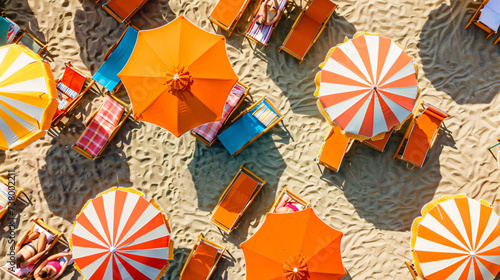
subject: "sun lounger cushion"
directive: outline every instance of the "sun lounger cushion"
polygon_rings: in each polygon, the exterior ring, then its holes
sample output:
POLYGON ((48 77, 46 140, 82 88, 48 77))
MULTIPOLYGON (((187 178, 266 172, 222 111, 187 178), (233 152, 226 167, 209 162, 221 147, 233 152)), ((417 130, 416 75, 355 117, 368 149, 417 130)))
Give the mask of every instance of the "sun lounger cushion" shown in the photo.
POLYGON ((144 0, 110 0, 105 5, 111 9, 119 16, 123 19, 125 19, 132 15, 135 11, 143 5, 144 0))
POLYGON ((216 220, 221 224, 231 228, 235 222, 242 211, 249 202, 253 194, 256 190, 260 182, 257 181, 242 171, 236 180, 235 180, 218 207, 216 209, 212 217, 212 219, 216 220))
POLYGON ((500 14, 496 12, 492 9, 487 6, 485 6, 482 11, 480 16, 478 20, 482 23, 490 28, 496 33, 500 25, 500 14))
POLYGON ((28 48, 34 52, 38 54, 42 50, 43 46, 39 45, 32 37, 27 34, 24 34, 18 44, 22 45, 28 48))
POLYGON ((216 6, 213 10, 210 16, 219 22, 224 25, 230 30, 234 24, 236 20, 243 11, 241 10, 246 7, 246 3, 250 0, 219 0, 216 6))
POLYGON ((237 82, 229 94, 224 107, 222 116, 221 120, 204 124, 192 130, 205 139, 209 142, 211 142, 214 140, 225 121, 231 112, 238 103, 243 95, 244 95, 247 89, 237 82))
POLYGON ((202 241, 201 240, 196 249, 193 253, 185 269, 183 274, 182 279, 198 279, 203 280, 207 278, 213 265, 216 260, 219 250, 216 248, 202 241))
POLYGON ((326 140, 324 141, 322 150, 319 157, 319 161, 338 170, 345 155, 345 153, 349 143, 349 138, 341 133, 341 128, 335 125, 330 132, 330 133, 326 140))
MULTIPOLYGON (((267 126, 260 121, 253 114, 259 106, 255 106, 252 110, 245 114, 241 117, 229 127, 220 134, 219 133, 218 137, 221 142, 232 155, 236 152, 246 144, 255 138, 269 126, 275 123, 271 123, 267 126)), ((265 98, 263 101, 262 101, 271 112, 277 115, 278 114, 269 104, 265 98)))
POLYGON ((84 132, 76 144, 79 147, 86 151, 93 156, 96 157, 105 145, 119 121, 124 110, 124 107, 107 95, 101 107, 84 132))
POLYGON ((138 31, 132 27, 128 27, 126 32, 122 39, 118 45, 115 49, 109 56, 92 78, 93 79, 100 84, 110 91, 113 91, 120 82, 120 80, 117 75, 123 68, 127 62, 135 46, 137 39, 138 35, 138 31))
MULTIPOLYGON (((263 45, 267 45, 268 42, 271 34, 274 28, 274 24, 270 25, 259 25, 256 23, 257 19, 255 16, 248 31, 247 32, 247 36, 248 36, 263 44, 263 45)), ((276 16, 280 16, 284 8, 287 1, 288 0, 278 0, 280 5, 278 10, 281 12, 276 16)))

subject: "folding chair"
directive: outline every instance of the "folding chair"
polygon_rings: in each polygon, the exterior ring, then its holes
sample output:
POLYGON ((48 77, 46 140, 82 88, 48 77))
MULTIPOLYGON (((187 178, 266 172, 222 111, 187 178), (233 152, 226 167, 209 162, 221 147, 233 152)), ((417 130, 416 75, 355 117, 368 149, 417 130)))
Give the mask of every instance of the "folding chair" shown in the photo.
POLYGON ((428 152, 434 144, 441 124, 445 118, 450 117, 450 115, 443 111, 429 104, 425 104, 423 100, 418 107, 420 108, 414 115, 402 141, 397 150, 393 158, 398 158, 403 160, 410 164, 420 168, 422 167, 428 152), (418 111, 422 111, 420 115, 417 116, 418 111))
POLYGON ((330 127, 326 134, 319 152, 315 160, 318 164, 322 165, 331 170, 338 172, 345 154, 349 151, 355 141, 355 140, 348 137, 343 134, 341 128, 337 126, 330 126, 330 127))
POLYGON ((228 234, 235 228, 237 222, 266 182, 258 177, 247 169, 242 166, 222 195, 218 203, 210 216, 209 220, 228 234))
POLYGON ((231 35, 244 11, 247 7, 250 1, 251 0, 219 0, 217 4, 209 16, 209 20, 220 27, 228 32, 228 37, 231 35))
POLYGON ((275 213, 277 207, 284 199, 289 198, 289 201, 292 201, 299 211, 307 208, 310 206, 310 202, 304 200, 295 194, 293 193, 285 187, 278 198, 273 205, 269 213, 275 213))
POLYGON ((131 112, 131 107, 113 95, 107 95, 101 107, 95 112, 94 112, 86 123, 86 128, 79 140, 73 145, 73 149, 88 158, 94 160, 99 157, 121 127, 130 114, 131 112))
POLYGON ((197 239, 197 240, 186 261, 180 274, 180 280, 208 280, 213 273, 215 269, 218 262, 225 252, 227 247, 223 247, 204 238, 202 234, 200 234, 197 239))
POLYGON ((11 20, 9 18, 5 17, 5 13, 3 10, 0 14, 0 46, 2 46, 8 44, 15 43, 17 35, 18 35, 21 30, 21 28, 15 23, 11 20))
POLYGON ((104 10, 108 12, 115 19, 120 22, 128 22, 133 15, 149 0, 110 0, 102 6, 104 10))
POLYGON ((59 104, 58 108, 52 120, 51 126, 56 126, 62 118, 71 112, 80 101, 86 92, 94 85, 95 81, 89 77, 80 70, 72 65, 70 61, 65 64, 65 70, 61 78, 55 80, 59 96, 58 100, 59 104))
POLYGON ((263 98, 241 113, 234 119, 232 125, 219 134, 218 138, 224 146, 233 156, 236 155, 253 142, 281 121, 284 117, 268 99, 264 96, 263 98))
POLYGON ((277 21, 271 25, 261 25, 257 24, 257 18, 256 16, 264 0, 261 0, 254 13, 252 22, 248 29, 246 33, 246 37, 255 42, 264 46, 267 46, 271 34, 274 29, 278 24, 283 13, 285 7, 288 0, 278 0, 280 5, 278 9, 279 13, 277 21))
POLYGON ((27 201, 20 199, 23 203, 27 204, 31 204, 31 201, 28 196, 24 193, 23 189, 17 187, 9 183, 7 179, 0 177, 0 219, 6 214, 10 206, 18 199, 22 193, 27 201))
POLYGON ((42 253, 41 257, 36 261, 34 265, 31 269, 27 268, 19 268, 12 266, 8 263, 1 267, 0 268, 9 274, 17 279, 25 279, 33 277, 34 272, 37 268, 46 258, 48 254, 51 250, 56 244, 63 234, 49 226, 40 219, 38 218, 30 220, 34 223, 28 233, 30 234, 36 232, 45 233, 47 238, 47 244, 45 249, 38 254, 42 253))
POLYGON ((478 8, 464 29, 467 29, 472 23, 479 27, 488 33, 486 40, 498 30, 499 22, 495 19, 498 17, 496 12, 491 9, 487 6, 489 0, 484 0, 478 8))
POLYGON ((17 39, 16 44, 22 45, 28 48, 34 52, 40 55, 46 50, 47 46, 43 43, 37 39, 31 34, 26 31, 26 28, 24 28, 20 37, 17 39))
POLYGON ((192 130, 191 129, 191 134, 196 138, 209 147, 215 142, 217 135, 222 127, 226 124, 230 117, 240 105, 248 94, 249 88, 242 83, 238 82, 233 88, 229 94, 225 104, 221 120, 204 124, 199 126, 192 130))
POLYGON ((379 140, 366 140, 362 141, 362 143, 373 148, 378 151, 383 153, 385 150, 385 148, 390 137, 392 135, 393 129, 391 129, 391 130, 385 133, 384 138, 383 138, 379 140))
POLYGON ((296 58, 300 60, 300 64, 309 50, 316 41, 323 30, 325 28, 328 21, 333 14, 338 5, 330 0, 309 0, 306 4, 292 27, 285 40, 279 49, 279 51, 283 50, 296 58))
POLYGON ((121 85, 121 81, 118 75, 126 64, 131 55, 138 37, 138 29, 128 24, 126 30, 115 44, 109 49, 104 58, 104 62, 92 78, 95 81, 106 88, 109 92, 113 93, 118 90, 121 85))

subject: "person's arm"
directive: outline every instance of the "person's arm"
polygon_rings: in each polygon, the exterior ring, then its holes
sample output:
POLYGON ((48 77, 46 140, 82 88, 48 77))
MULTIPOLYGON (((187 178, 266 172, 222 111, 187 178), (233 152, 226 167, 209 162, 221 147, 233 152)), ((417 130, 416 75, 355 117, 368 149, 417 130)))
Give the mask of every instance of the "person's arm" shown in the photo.
MULTIPOLYGON (((274 6, 278 11, 279 7, 279 4, 277 0, 273 0, 274 4, 274 6)), ((281 0, 284 1, 286 0, 281 0)))
POLYGON ((46 266, 46 265, 49 261, 47 258, 45 261, 41 263, 42 264, 38 266, 35 271, 33 275, 34 278, 38 277, 38 275, 42 268, 46 266))
POLYGON ((60 272, 53 277, 52 280, 55 280, 63 274, 68 265, 72 255, 72 253, 70 252, 64 254, 67 254, 67 256, 66 260, 64 264, 61 268, 60 272))
POLYGON ((72 253, 70 252, 61 252, 50 256, 45 260, 48 261, 56 260, 63 257, 71 257, 72 253))

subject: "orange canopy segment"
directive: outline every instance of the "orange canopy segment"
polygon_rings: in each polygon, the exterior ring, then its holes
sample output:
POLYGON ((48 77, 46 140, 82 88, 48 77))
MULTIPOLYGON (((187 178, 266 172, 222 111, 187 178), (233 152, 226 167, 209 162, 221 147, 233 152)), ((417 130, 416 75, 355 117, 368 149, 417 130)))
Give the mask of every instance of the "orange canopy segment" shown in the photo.
POLYGON ((129 95, 133 107, 135 119, 147 121, 158 125, 178 136, 202 124, 221 119, 224 105, 229 94, 238 79, 227 56, 224 37, 207 32, 190 23, 185 17, 181 16, 168 24, 155 29, 140 31, 134 50, 126 65, 118 75, 124 84, 129 95))
POLYGON ((241 244, 246 263, 246 280, 272 280, 276 279, 299 280, 333 280, 342 278, 346 273, 342 263, 340 248, 342 233, 330 227, 317 217, 312 208, 292 213, 280 214, 268 213, 262 227, 249 239, 241 244))

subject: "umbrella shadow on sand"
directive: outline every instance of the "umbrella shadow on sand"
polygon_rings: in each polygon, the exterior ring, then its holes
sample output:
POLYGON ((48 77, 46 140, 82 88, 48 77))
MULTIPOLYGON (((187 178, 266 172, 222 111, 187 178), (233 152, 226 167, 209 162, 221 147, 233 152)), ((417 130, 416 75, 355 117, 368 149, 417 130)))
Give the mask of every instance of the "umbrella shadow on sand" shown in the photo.
POLYGON ((492 45, 497 36, 492 36, 487 40, 485 40, 487 33, 472 23, 465 31, 465 27, 481 2, 461 1, 454 0, 449 7, 446 3, 441 4, 438 9, 432 11, 422 29, 419 42, 417 46, 420 51, 419 54, 421 58, 425 76, 437 90, 445 92, 458 104, 490 103, 500 90, 500 82, 496 73, 500 59, 500 50, 499 45, 492 45))
POLYGON ((405 125, 401 130, 394 133, 389 140, 385 152, 381 153, 361 143, 356 143, 346 155, 338 173, 325 169, 321 178, 329 184, 337 187, 343 191, 346 198, 353 206, 360 217, 372 224, 378 229, 397 231, 409 231, 414 218, 420 216, 420 210, 427 203, 433 199, 435 191, 442 177, 440 173, 440 155, 444 147, 449 147, 456 149, 454 140, 449 130, 442 124, 434 146, 429 152, 422 168, 414 168, 409 170, 405 162, 399 159, 392 159, 408 125, 405 125))

